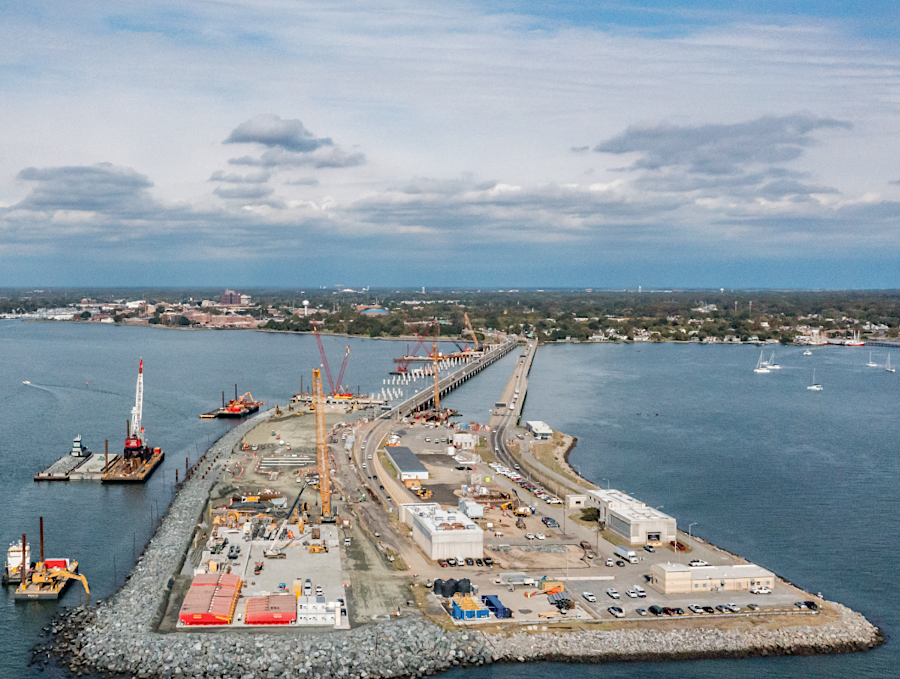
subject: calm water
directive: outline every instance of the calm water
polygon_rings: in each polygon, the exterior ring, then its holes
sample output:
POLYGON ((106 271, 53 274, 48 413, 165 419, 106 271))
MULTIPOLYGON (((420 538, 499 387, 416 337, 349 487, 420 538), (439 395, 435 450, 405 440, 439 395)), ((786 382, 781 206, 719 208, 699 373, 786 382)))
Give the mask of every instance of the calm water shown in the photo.
MULTIPOLYGON (((755 560, 802 586, 852 606, 891 634, 897 627, 900 602, 894 583, 898 549, 898 428, 896 422, 900 375, 864 367, 869 350, 823 349, 806 358, 796 349, 778 349, 781 372, 754 376, 758 351, 751 347, 561 345, 541 348, 532 371, 525 417, 543 420, 580 438, 572 460, 591 480, 623 489, 676 516, 682 528, 695 521, 694 533, 755 560), (814 364, 824 392, 807 392, 814 364)), ((175 469, 193 461, 228 425, 197 418, 237 384, 268 403, 284 403, 320 362, 313 337, 243 332, 178 332, 153 329, 0 322, 0 384, 9 406, 0 413, 0 495, 5 518, 0 533, 3 547, 26 531, 36 555, 37 516, 45 516, 47 554, 77 557, 90 581, 94 598, 107 596, 118 587, 150 533, 152 516, 168 502, 175 469), (142 488, 105 487, 95 483, 35 484, 30 476, 66 451, 77 432, 97 451, 108 437, 113 451, 120 447, 132 402, 138 355, 145 359, 145 425, 150 442, 166 449, 167 460, 150 482, 142 488)), ((547 677, 549 673, 611 677, 896 677, 900 660, 891 642, 873 653, 834 657, 659 664, 586 666, 541 664, 466 671, 466 679, 547 677)), ((15 604, 4 592, 0 613, 0 677, 47 676, 36 670, 25 672, 26 652, 58 604, 54 602, 15 604)), ((403 346, 388 342, 326 338, 326 349, 336 370, 348 342, 352 347, 345 382, 376 392, 403 346)), ((483 419, 510 376, 517 351, 444 400, 463 414, 462 420, 483 419)), ((76 584, 62 603, 75 606, 83 598, 76 584)))

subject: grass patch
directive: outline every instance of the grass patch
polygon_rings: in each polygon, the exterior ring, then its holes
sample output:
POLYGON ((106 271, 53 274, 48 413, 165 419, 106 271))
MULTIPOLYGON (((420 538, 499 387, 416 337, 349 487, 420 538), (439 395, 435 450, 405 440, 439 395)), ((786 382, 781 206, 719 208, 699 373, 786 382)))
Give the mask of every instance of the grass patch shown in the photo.
POLYGON ((630 542, 621 536, 609 529, 604 529, 601 533, 601 537, 608 542, 616 546, 622 546, 631 547, 630 542))
POLYGON ((393 479, 399 479, 399 475, 395 467, 388 457, 384 451, 380 451, 377 453, 380 462, 384 469, 390 474, 393 479))
POLYGON ((492 449, 486 445, 478 445, 473 450, 473 452, 481 457, 482 462, 489 464, 498 461, 492 449))
POLYGON ((572 482, 576 488, 580 486, 584 488, 595 488, 596 486, 579 477, 560 465, 555 454, 562 454, 568 444, 567 439, 562 433, 554 431, 552 438, 548 441, 540 443, 532 443, 531 450, 534 457, 541 465, 572 482))

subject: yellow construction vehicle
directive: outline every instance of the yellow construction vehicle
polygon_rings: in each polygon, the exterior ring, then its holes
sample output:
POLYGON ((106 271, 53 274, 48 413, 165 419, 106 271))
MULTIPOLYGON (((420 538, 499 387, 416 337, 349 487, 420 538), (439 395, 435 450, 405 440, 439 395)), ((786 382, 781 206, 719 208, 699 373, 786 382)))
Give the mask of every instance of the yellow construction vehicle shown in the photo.
POLYGON ((502 510, 512 510, 513 508, 513 503, 511 502, 506 502, 502 504, 501 503, 500 508, 502 510))
POLYGON ((311 544, 308 549, 309 553, 313 554, 318 553, 327 553, 327 547, 324 545, 315 544, 311 544))
POLYGON ((61 592, 67 580, 76 580, 82 583, 86 594, 90 593, 88 583, 84 575, 76 573, 78 562, 71 562, 67 568, 48 568, 44 562, 39 562, 28 579, 18 588, 23 592, 39 598, 41 594, 51 594, 61 592))
POLYGON ((429 499, 433 496, 433 492, 430 490, 419 488, 415 492, 418 497, 424 499, 429 499))

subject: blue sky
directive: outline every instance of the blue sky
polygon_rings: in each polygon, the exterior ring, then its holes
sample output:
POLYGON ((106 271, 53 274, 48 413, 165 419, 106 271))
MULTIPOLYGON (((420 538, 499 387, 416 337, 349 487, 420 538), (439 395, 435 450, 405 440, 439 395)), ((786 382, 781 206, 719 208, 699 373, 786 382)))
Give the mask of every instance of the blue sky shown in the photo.
POLYGON ((0 285, 312 285, 342 282, 355 285, 829 287, 900 287, 900 12, 889 2, 515 2, 310 2, 237 0, 230 2, 111 2, 0 4, 0 285))

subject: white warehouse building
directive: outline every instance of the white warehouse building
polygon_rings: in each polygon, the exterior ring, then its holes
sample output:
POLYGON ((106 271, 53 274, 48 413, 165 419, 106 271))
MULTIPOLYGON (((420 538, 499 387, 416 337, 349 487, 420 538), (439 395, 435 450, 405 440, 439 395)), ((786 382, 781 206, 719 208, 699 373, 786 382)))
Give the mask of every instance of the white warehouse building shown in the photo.
POLYGON ((542 421, 526 421, 526 431, 532 433, 536 438, 543 439, 550 439, 553 434, 552 428, 542 421))
POLYGON ((412 503, 400 505, 400 520, 412 528, 412 536, 429 558, 433 560, 462 557, 483 558, 483 530, 464 514, 456 509, 444 509, 437 503, 412 503))
POLYGON ((587 491, 589 504, 599 508, 599 520, 605 523, 608 528, 633 544, 661 544, 675 541, 677 533, 676 519, 620 491, 613 489, 605 489, 587 491))

